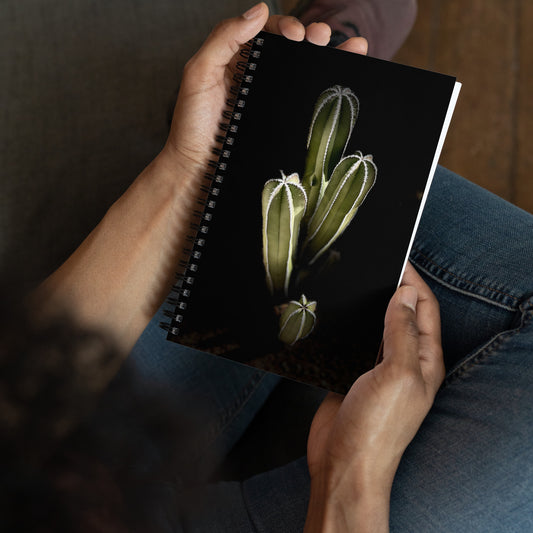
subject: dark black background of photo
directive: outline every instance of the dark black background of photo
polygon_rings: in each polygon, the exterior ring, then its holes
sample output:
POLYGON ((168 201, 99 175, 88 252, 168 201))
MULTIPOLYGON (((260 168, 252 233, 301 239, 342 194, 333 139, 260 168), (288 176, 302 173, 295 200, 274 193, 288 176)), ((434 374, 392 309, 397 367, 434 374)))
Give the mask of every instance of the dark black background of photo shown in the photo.
MULTIPOLYGON (((336 369, 338 361, 358 359, 358 351, 366 352, 364 365, 357 372, 371 365, 379 347, 386 304, 398 283, 400 274, 455 82, 455 78, 306 43, 296 43, 268 34, 261 52, 229 162, 227 174, 207 238, 207 242, 183 324, 185 332, 198 332, 197 337, 185 336, 180 342, 260 366, 262 357, 280 351, 290 353, 277 340, 277 320, 272 310, 272 301, 266 287, 262 255, 261 191, 266 180, 295 172, 302 176, 306 152, 306 141, 315 103, 321 92, 334 85, 350 87, 359 99, 359 115, 345 155, 361 150, 363 155, 372 154, 378 169, 376 183, 350 225, 332 247, 341 253, 341 261, 305 295, 317 303, 318 322, 313 334, 299 345, 299 362, 294 367, 265 365, 268 369, 336 390, 344 389, 332 378, 315 380, 321 369, 314 369, 312 377, 305 369, 307 355, 313 357, 312 343, 318 343, 320 351, 319 366, 326 364, 336 369), (214 344, 202 341, 208 337, 215 339, 214 344)), ((348 383, 358 376, 344 376, 348 383)), ((300 293, 292 293, 289 298, 298 298, 300 293)))

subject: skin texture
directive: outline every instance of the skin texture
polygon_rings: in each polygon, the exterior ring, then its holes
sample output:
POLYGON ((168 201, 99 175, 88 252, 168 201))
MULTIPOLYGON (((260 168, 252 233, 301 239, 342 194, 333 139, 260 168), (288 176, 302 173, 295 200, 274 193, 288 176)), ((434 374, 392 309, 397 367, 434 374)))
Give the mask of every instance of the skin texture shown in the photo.
MULTIPOLYGON (((80 325, 106 333, 124 358, 170 290, 188 231, 189 215, 196 207, 196 202, 218 130, 218 123, 229 92, 240 46, 257 34, 263 28, 297 41, 306 39, 318 45, 326 45, 331 31, 325 23, 314 23, 306 27, 293 17, 269 16, 267 5, 260 3, 242 16, 221 22, 185 67, 168 140, 160 153, 113 205, 99 224, 65 263, 45 281, 32 297, 42 316, 66 309, 80 325)), ((312 426, 308 444, 308 459, 312 482, 311 498, 306 531, 386 531, 388 527, 388 507, 390 488, 399 460, 430 407, 443 375, 437 303, 430 291, 412 269, 407 269, 403 286, 391 301, 385 321, 384 361, 356 382, 347 396, 329 395, 317 413, 312 426)), ((367 44, 364 38, 351 38, 338 47, 354 53, 366 53, 367 44)), ((102 388, 117 369, 114 365, 100 381, 102 388)))

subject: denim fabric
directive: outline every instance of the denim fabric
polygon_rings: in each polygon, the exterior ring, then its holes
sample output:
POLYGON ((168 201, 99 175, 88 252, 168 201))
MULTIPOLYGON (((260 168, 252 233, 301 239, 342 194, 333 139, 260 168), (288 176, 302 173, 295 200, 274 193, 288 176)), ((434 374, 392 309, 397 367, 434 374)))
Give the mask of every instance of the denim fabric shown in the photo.
POLYGON ((451 367, 460 359, 493 336, 518 324, 521 316, 520 307, 533 293, 533 217, 494 195, 440 167, 437 172, 412 250, 411 259, 421 272, 438 298, 441 308, 443 344, 447 367, 451 367))
POLYGON ((177 414, 183 411, 184 401, 194 414, 203 421, 198 439, 197 453, 200 458, 198 476, 204 479, 208 478, 242 435, 271 392, 279 382, 280 376, 265 372, 213 355, 167 341, 165 331, 159 327, 160 322, 168 322, 163 313, 166 306, 164 304, 154 317, 135 345, 128 359, 128 366, 133 366, 136 374, 144 379, 136 384, 149 390, 154 387, 165 392, 170 402, 174 402, 177 414))
MULTIPOLYGON (((436 174, 410 258, 438 297, 441 308, 444 347, 447 376, 430 413, 402 459, 393 487, 391 501, 391 532, 528 532, 533 530, 533 309, 533 216, 440 167, 436 174)), ((303 530, 309 491, 309 480, 305 457, 284 467, 258 475, 242 483, 220 483, 209 487, 206 494, 210 512, 195 512, 171 521, 168 531, 296 532, 303 530)), ((156 379, 183 380, 182 372, 192 376, 192 388, 199 386, 208 394, 214 393, 213 404, 219 405, 210 424, 222 430, 218 437, 229 445, 244 428, 241 424, 236 432, 229 424, 227 439, 223 434, 224 423, 215 421, 225 410, 224 405, 237 405, 243 421, 250 420, 264 397, 270 378, 265 376, 265 389, 257 395, 260 400, 243 401, 241 392, 258 379, 256 371, 222 360, 218 370, 216 358, 154 340, 155 331, 146 331, 133 354, 140 370, 156 379), (198 361, 208 364, 206 377, 202 379, 202 368, 195 368, 198 361), (189 362, 175 360, 183 356, 189 362), (236 387, 227 381, 236 379, 236 387), (235 397, 223 398, 228 392, 235 397)), ((161 513, 172 516, 172 500, 160 500, 161 513)))

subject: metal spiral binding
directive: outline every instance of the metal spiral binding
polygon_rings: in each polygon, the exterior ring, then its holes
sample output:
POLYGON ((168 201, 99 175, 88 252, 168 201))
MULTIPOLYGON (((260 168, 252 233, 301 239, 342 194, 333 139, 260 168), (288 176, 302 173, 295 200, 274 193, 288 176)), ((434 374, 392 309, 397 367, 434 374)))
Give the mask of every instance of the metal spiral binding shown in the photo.
POLYGON ((203 198, 198 198, 197 203, 202 207, 193 211, 195 221, 190 224, 191 233, 186 237, 187 244, 183 251, 184 259, 180 261, 179 265, 181 272, 176 275, 176 282, 172 289, 172 293, 167 299, 167 303, 172 306, 172 310, 165 310, 164 315, 171 319, 170 323, 163 322, 159 325, 168 332, 168 338, 175 340, 179 334, 195 277, 206 241, 206 237, 216 204, 228 167, 231 151, 246 102, 246 98, 249 94, 257 65, 255 61, 261 56, 261 51, 256 48, 263 45, 263 38, 254 38, 245 45, 240 51, 240 55, 245 61, 238 61, 236 66, 237 70, 232 78, 235 83, 230 89, 230 95, 226 101, 227 108, 222 113, 223 120, 219 123, 220 134, 215 139, 219 146, 212 149, 212 153, 218 158, 208 161, 209 168, 204 175, 206 182, 201 186, 201 190, 204 194, 203 198))

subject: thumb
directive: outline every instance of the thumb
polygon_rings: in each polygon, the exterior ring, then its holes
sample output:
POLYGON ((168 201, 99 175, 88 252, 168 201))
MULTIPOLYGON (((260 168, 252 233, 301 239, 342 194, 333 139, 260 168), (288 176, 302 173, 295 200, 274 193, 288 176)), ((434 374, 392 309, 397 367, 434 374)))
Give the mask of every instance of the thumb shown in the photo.
POLYGON ((240 16, 225 20, 219 23, 213 30, 197 53, 194 58, 196 63, 209 70, 220 68, 225 68, 238 51, 240 46, 255 36, 264 26, 268 18, 269 10, 265 2, 258 3, 240 16))
POLYGON ((385 325, 383 338, 384 344, 383 359, 394 358, 395 362, 402 366, 418 368, 419 330, 417 320, 417 312, 418 292, 415 286, 405 285, 398 289, 390 301, 385 317, 385 325))

